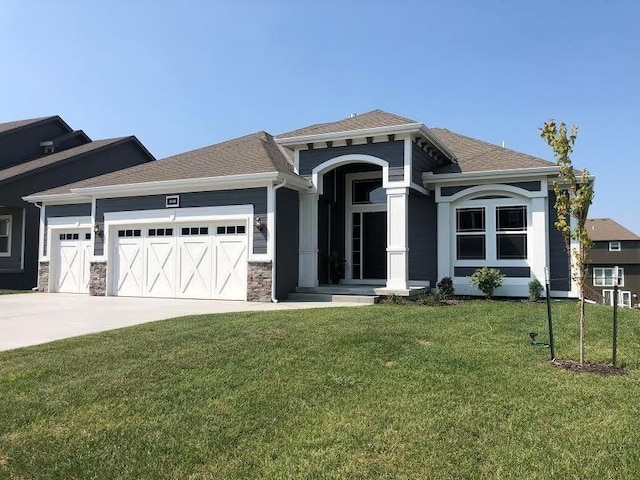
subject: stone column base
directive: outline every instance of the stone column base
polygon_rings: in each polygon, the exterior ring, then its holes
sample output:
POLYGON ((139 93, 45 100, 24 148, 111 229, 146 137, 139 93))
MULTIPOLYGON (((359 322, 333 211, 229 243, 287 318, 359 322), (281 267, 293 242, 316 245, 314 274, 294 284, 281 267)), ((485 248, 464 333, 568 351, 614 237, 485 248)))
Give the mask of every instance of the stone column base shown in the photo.
POLYGON ((106 296, 106 270, 107 266, 106 262, 90 262, 90 275, 89 294, 92 296, 106 296))
POLYGON ((37 282, 39 292, 49 292, 49 262, 39 262, 38 275, 38 284, 37 282))
POLYGON ((258 302, 271 302, 272 278, 272 263, 252 262, 248 262, 247 279, 247 301, 258 302))

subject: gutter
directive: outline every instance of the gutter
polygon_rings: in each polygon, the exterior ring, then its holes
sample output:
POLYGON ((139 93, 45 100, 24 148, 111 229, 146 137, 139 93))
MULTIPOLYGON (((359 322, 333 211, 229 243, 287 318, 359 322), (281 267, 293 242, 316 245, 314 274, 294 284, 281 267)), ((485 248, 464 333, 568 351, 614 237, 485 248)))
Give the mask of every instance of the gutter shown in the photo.
POLYGON ((480 171, 442 174, 435 174, 432 172, 426 172, 422 174, 423 186, 431 185, 441 183, 454 183, 462 181, 481 180, 490 180, 498 178, 513 177, 529 177, 549 175, 553 175, 559 173, 559 167, 555 166, 547 167, 525 168, 519 169, 480 171))
POLYGON ((287 184, 287 180, 286 178, 279 184, 272 187, 274 201, 272 217, 273 215, 273 225, 272 248, 272 277, 271 298, 272 303, 278 303, 276 296, 276 229, 277 231, 276 222, 277 202, 277 198, 276 191, 287 184))

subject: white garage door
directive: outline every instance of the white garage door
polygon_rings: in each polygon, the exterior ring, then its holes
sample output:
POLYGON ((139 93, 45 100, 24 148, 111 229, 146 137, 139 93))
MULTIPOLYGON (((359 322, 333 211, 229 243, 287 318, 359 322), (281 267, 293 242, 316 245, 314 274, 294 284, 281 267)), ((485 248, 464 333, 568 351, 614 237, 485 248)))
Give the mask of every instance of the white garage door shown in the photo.
POLYGON ((118 229, 115 241, 116 262, 115 275, 115 289, 116 295, 171 298, 192 298, 245 300, 248 250, 248 238, 245 225, 235 223, 231 224, 196 224, 167 226, 129 227, 118 229))
POLYGON ((52 290, 56 292, 75 293, 88 293, 90 277, 89 270, 89 261, 91 257, 91 236, 89 230, 70 230, 68 231, 57 231, 53 234, 52 251, 54 257, 53 262, 53 279, 52 290))

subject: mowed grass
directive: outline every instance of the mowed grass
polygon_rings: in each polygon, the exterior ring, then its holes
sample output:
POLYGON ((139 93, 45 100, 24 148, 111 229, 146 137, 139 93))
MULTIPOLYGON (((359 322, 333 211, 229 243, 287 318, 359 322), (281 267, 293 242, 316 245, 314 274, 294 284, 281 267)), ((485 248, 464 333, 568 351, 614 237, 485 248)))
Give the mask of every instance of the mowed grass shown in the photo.
MULTIPOLYGON (((630 374, 611 377, 567 372, 548 364, 548 349, 531 347, 528 334, 533 329, 546 338, 546 308, 544 304, 474 301, 448 307, 382 306, 201 316, 175 319, 8 352, 0 353, 0 477, 56 479, 84 478, 275 479, 286 478, 581 479, 640 478, 640 311, 620 311, 619 358, 630 374)), ((595 306, 588 308, 587 353, 590 361, 610 362, 611 308, 595 306)), ((577 358, 577 303, 556 303, 554 309, 558 356, 577 358)))
POLYGON ((31 290, 22 290, 4 289, 0 289, 0 295, 16 294, 27 293, 33 293, 33 291, 31 290))

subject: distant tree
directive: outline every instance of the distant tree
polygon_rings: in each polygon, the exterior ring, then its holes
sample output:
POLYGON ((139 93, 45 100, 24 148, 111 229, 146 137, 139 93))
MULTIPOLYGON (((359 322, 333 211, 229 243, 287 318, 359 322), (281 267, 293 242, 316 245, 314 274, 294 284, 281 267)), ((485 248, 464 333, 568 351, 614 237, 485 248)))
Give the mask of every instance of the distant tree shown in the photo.
POLYGON ((566 244, 567 252, 573 257, 575 267, 572 271, 572 277, 577 283, 579 289, 580 305, 580 364, 584 364, 585 350, 585 280, 587 269, 587 254, 592 243, 585 226, 589 208, 593 200, 594 193, 592 180, 587 169, 577 173, 574 169, 570 158, 577 136, 578 128, 574 124, 569 135, 564 122, 558 126, 552 118, 540 128, 540 135, 552 149, 559 168, 559 179, 553 182, 556 199, 555 208, 557 215, 556 227, 562 234, 566 244), (577 240, 577 248, 571 246, 571 240, 577 240), (571 228, 571 218, 575 218, 575 226, 571 228))

